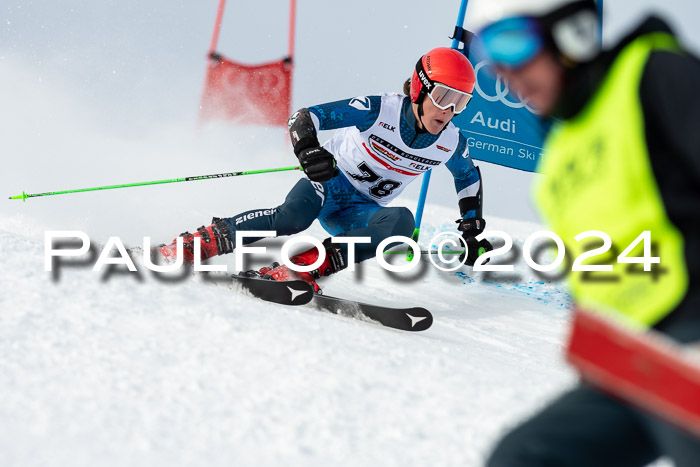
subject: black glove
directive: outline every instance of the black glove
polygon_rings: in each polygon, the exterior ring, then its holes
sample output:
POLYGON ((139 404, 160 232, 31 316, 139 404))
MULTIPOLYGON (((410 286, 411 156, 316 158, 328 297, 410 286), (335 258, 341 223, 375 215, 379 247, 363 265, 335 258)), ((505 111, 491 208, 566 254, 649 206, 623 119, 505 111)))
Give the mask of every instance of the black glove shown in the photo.
MULTIPOLYGON (((477 258, 488 251, 492 251, 493 247, 489 241, 485 239, 479 241, 475 237, 482 233, 485 227, 485 219, 477 218, 479 219, 460 219, 455 222, 459 223, 458 228, 461 232, 467 246, 466 259, 465 265, 473 266, 477 258)), ((464 262, 465 255, 464 253, 459 257, 460 262, 464 262)), ((488 263, 491 259, 487 259, 484 264, 488 263)))
POLYGON ((333 155, 321 147, 316 134, 316 130, 310 113, 307 108, 302 108, 291 116, 288 122, 290 136, 294 151, 305 173, 310 180, 318 182, 327 181, 336 176, 339 172, 336 166, 336 162, 333 155))
POLYGON ((339 173, 334 156, 322 147, 313 147, 311 148, 303 149, 297 156, 302 167, 305 173, 310 180, 318 182, 328 181, 339 173))

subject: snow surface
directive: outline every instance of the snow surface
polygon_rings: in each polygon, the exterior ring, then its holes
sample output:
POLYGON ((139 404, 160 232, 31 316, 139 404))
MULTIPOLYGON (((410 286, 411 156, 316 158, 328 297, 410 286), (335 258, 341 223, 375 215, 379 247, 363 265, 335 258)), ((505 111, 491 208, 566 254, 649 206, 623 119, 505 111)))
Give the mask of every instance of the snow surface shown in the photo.
MULTIPOLYGON (((356 274, 345 272, 325 280, 325 292, 380 303, 422 305, 432 310, 436 321, 429 331, 413 335, 304 308, 278 307, 199 280, 165 284, 148 273, 99 275, 88 266, 62 268, 58 281, 42 269, 45 230, 82 230, 100 244, 115 235, 130 245, 139 245, 145 235, 160 243, 217 217, 278 204, 300 174, 287 173, 34 199, 0 203, 0 466, 371 465, 428 466, 479 466, 500 434, 538 409, 575 381, 560 357, 570 301, 561 283, 544 283, 517 262, 520 277, 503 282, 469 272, 443 273, 426 263, 422 275, 408 274, 413 280, 391 278, 372 261, 363 264, 356 274)), ((0 10, 0 114, 3 196, 74 188, 290 165, 294 163, 284 130, 210 125, 193 134, 216 1, 17 1, 0 10)), ((445 45, 455 19, 444 10, 397 8, 396 2, 299 2, 294 92, 294 108, 371 92, 398 90, 417 57, 430 45, 445 45), (367 50, 387 50, 378 63, 367 67, 367 50)), ((240 2, 226 11, 220 44, 225 55, 252 63, 280 58, 286 39, 286 9, 267 8, 261 16, 259 2, 240 2)), ((535 176, 481 163, 485 181, 485 214, 489 228, 510 232, 517 245, 540 226, 500 218, 534 219, 526 188, 535 176)), ((456 198, 446 169, 433 174, 421 244, 425 246, 434 232, 454 229, 456 198)), ((607 4, 606 37, 637 20, 644 6, 659 2, 622 0, 607 4)), ((696 2, 673 0, 663 4, 697 50, 696 2)), ((404 191, 404 201, 417 198, 419 182, 404 191)), ((325 235, 316 224, 308 232, 322 239, 325 235)), ((274 252, 249 266, 276 260, 274 252)), ((233 266, 230 257, 212 261, 233 266)))
MULTIPOLYGON (((512 426, 537 411, 576 380, 561 358, 570 302, 562 282, 550 283, 535 277, 517 254, 512 259, 519 275, 503 282, 466 269, 453 273, 440 272, 427 261, 419 271, 391 277, 371 259, 352 273, 346 271, 323 281, 328 294, 393 305, 423 305, 432 311, 436 321, 430 330, 415 335, 304 308, 284 307, 261 302, 234 291, 195 280, 164 282, 149 273, 94 273, 89 264, 61 268, 58 280, 44 270, 44 231, 81 229, 99 244, 116 235, 130 246, 140 246, 144 235, 163 243, 216 217, 279 204, 301 174, 283 173, 67 195, 0 203, 0 422, 0 466, 70 465, 75 466, 298 465, 481 466, 493 443, 512 426)), ((0 87, 0 94, 13 111, 0 114, 0 123, 14 129, 2 138, 8 155, 0 182, 8 195, 250 169, 294 164, 283 130, 209 125, 193 135, 191 122, 152 126, 139 135, 117 133, 93 120, 75 100, 46 84, 33 82, 21 68, 0 60, 0 71, 15 87, 0 87), (38 114, 22 103, 29 100, 38 114)), ((427 248, 434 233, 455 230, 456 194, 431 196, 424 215, 421 245, 427 248)), ((509 232, 517 246, 543 226, 493 216, 487 193, 485 211, 489 229, 509 232)), ((277 260, 278 241, 267 240, 270 251, 245 266, 258 267, 277 260)), ((492 176, 487 185, 508 191, 508 184, 492 176)), ((327 236, 316 222, 307 233, 321 239, 327 236)), ((235 269, 232 255, 211 261, 235 269)), ((415 202, 403 200, 413 210, 415 202)))
MULTIPOLYGON (((44 231, 81 229, 99 244, 116 235, 131 247, 140 245, 145 235, 160 243, 219 217, 279 204, 301 174, 285 173, 57 196, 0 203, 0 457, 0 466, 166 466, 207 465, 478 466, 500 435, 574 383, 574 376, 561 359, 568 318, 569 298, 562 283, 547 283, 531 274, 517 254, 513 261, 520 276, 502 282, 468 270, 446 274, 426 261, 420 271, 399 277, 387 275, 374 260, 325 280, 325 293, 378 303, 426 306, 436 317, 432 329, 415 335, 312 310, 266 304, 234 291, 195 280, 165 283, 149 273, 94 274, 89 264, 61 268, 58 280, 44 270, 44 231)), ((210 125, 193 134, 193 122, 153 123, 137 133, 103 125, 95 109, 54 83, 37 80, 11 57, 0 60, 0 97, 8 111, 0 113, 0 126, 11 129, 2 137, 3 165, 0 186, 10 195, 251 169, 294 165, 284 130, 210 125)), ((423 222, 421 245, 426 248, 435 232, 455 231, 456 194, 435 175, 423 222)), ((494 216, 506 198, 487 194, 499 190, 513 197, 526 197, 502 179, 486 174, 485 215, 489 229, 508 231, 517 246, 541 226, 494 216)), ((246 265, 253 268, 277 260, 274 241, 265 241, 272 252, 246 265)), ((316 223, 306 233, 323 239, 326 235, 316 223)), ((231 256, 212 260, 235 270, 231 256)))
MULTIPOLYGON (((502 283, 465 270, 457 273, 443 273, 426 261, 420 271, 391 277, 373 260, 325 280, 325 293, 378 303, 425 306, 433 312, 436 323, 425 333, 411 334, 308 309, 270 305, 229 289, 194 280, 166 283, 146 273, 92 273, 90 265, 61 268, 58 280, 44 270, 44 231, 80 229, 101 245, 114 235, 130 246, 140 246, 144 235, 163 243, 216 217, 279 204, 301 174, 284 173, 66 195, 0 203, 0 448, 0 466, 70 465, 75 466, 297 465, 480 466, 498 436, 574 383, 574 376, 561 359, 570 302, 562 283, 546 283, 531 274, 520 259, 514 261, 520 277, 502 283)), ((294 164, 283 130, 209 125, 194 135, 192 122, 148 126, 142 134, 124 133, 103 125, 73 97, 50 84, 33 81, 20 65, 0 60, 0 70, 10 86, 0 87, 0 95, 11 111, 0 114, 2 126, 14 129, 3 137, 5 170, 0 172, 0 185, 9 195, 251 169, 294 164)), ((432 191, 424 216, 421 245, 426 248, 435 232, 455 231, 456 199, 453 188, 432 191)), ((542 226, 494 217, 486 195, 487 228, 507 231, 518 245, 542 226)), ((279 242, 267 240, 270 253, 247 264, 249 268, 276 261, 279 242)), ((507 182, 491 177, 487 183, 495 189, 508 190, 507 182)), ((211 261, 235 269, 231 255, 211 261)), ((321 238, 327 236, 316 223, 306 233, 321 238)), ((403 200, 413 210, 416 202, 403 200)))
MULTIPOLYGON (((426 260, 418 273, 390 276, 373 260, 363 263, 355 273, 344 272, 324 280, 326 293, 379 303, 426 306, 433 312, 436 321, 429 331, 412 334, 300 307, 286 307, 265 303, 225 287, 215 287, 198 278, 171 283, 156 279, 149 271, 106 275, 90 271, 92 265, 61 267, 57 279, 44 270, 43 228, 21 215, 0 217, 1 273, 0 307, 0 465, 65 465, 355 465, 480 465, 495 439, 509 427, 530 414, 574 382, 560 356, 566 326, 568 297, 559 283, 541 283, 519 265, 520 281, 500 284, 486 281, 466 268, 459 274, 440 272, 426 260)), ((454 228, 444 220, 455 216, 452 210, 432 205, 425 211, 425 240, 436 230, 454 228)), ((492 218, 490 228, 506 230, 519 242, 540 226, 492 218)), ((307 233, 323 239, 323 231, 316 223, 307 233)), ((230 258, 217 258, 219 264, 232 265, 230 258)))

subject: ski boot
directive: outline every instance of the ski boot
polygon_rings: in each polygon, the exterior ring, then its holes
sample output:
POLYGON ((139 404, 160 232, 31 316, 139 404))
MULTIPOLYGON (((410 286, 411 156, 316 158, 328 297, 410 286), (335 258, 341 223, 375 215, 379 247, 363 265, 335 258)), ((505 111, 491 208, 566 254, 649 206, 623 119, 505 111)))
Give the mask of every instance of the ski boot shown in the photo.
MULTIPOLYGON (((316 293, 321 293, 321 289, 315 281, 321 277, 330 275, 339 271, 347 267, 347 263, 342 251, 340 244, 332 243, 330 237, 323 242, 326 254, 326 258, 318 269, 308 272, 298 272, 278 263, 274 263, 269 267, 264 267, 257 271, 252 271, 248 273, 257 276, 268 279, 281 281, 288 280, 302 280, 312 285, 316 293)), ((316 262, 319 256, 319 250, 314 247, 290 258, 291 262, 298 265, 307 266, 316 262)))
MULTIPOLYGON (((234 250, 231 237, 228 227, 224 221, 218 218, 212 218, 212 225, 207 227, 201 226, 194 235, 188 232, 180 234, 183 239, 183 247, 182 251, 184 264, 190 263, 194 263, 194 238, 198 237, 201 238, 201 253, 200 262, 214 256, 230 253, 234 250)), ((177 237, 171 244, 159 246, 158 251, 164 259, 166 263, 172 264, 177 261, 177 237)))

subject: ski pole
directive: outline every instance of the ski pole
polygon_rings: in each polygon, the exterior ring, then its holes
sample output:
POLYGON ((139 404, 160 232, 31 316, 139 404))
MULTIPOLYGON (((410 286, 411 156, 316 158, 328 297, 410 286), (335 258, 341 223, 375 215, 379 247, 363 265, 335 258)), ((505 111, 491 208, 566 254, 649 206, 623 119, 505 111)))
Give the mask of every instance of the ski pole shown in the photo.
POLYGON ((23 191, 21 195, 12 196, 8 199, 21 199, 24 203, 27 198, 40 197, 72 193, 85 192, 121 188, 182 182, 204 180, 266 173, 287 171, 300 170, 299 166, 288 167, 232 172, 198 176, 142 182, 113 185, 58 191, 41 193, 28 194, 23 191))
MULTIPOLYGON (((420 228, 422 221, 423 210, 427 195, 431 173, 431 170, 424 173, 423 178, 416 214, 415 225, 414 231, 411 237, 413 241, 417 242, 420 234, 420 228)), ((410 262, 413 260, 414 254, 412 249, 408 249, 406 253, 406 260, 410 262)))
MULTIPOLYGON (((417 242, 419 238, 422 219, 423 208, 426 200, 430 179, 431 171, 426 171, 423 176, 422 185, 417 208, 414 231, 411 238, 417 242)), ((468 1, 469 0, 461 0, 456 26, 461 28, 463 27, 468 1)), ((460 41, 455 34, 450 48, 458 49, 460 41)), ((408 249, 407 253, 406 260, 410 262, 413 258, 413 250, 408 249)))

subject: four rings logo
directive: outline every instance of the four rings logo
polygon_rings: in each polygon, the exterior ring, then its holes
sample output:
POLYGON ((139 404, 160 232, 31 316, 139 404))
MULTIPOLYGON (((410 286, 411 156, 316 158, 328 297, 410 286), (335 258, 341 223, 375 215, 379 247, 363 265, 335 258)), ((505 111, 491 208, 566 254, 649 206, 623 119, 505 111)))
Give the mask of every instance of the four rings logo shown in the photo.
POLYGON ((479 95, 486 100, 490 102, 495 102, 499 101, 508 107, 516 109, 525 108, 532 113, 538 114, 538 111, 529 106, 527 99, 523 99, 522 96, 517 96, 517 100, 509 100, 509 90, 507 82, 502 77, 499 73, 496 77, 494 93, 493 96, 485 92, 481 87, 478 79, 480 70, 486 66, 486 62, 482 61, 477 64, 475 68, 475 73, 476 77, 475 88, 479 95))

